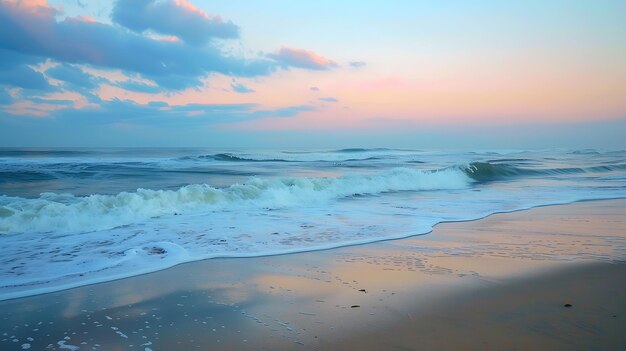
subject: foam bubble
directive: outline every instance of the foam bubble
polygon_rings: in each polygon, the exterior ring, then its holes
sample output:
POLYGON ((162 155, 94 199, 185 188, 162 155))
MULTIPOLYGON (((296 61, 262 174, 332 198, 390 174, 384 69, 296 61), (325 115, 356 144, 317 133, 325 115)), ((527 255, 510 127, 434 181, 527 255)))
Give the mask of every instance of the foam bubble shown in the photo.
POLYGON ((60 349, 64 349, 72 351, 75 351, 80 349, 80 347, 78 346, 67 344, 65 343, 68 341, 64 340, 60 340, 62 341, 58 341, 57 344, 58 345, 60 349))

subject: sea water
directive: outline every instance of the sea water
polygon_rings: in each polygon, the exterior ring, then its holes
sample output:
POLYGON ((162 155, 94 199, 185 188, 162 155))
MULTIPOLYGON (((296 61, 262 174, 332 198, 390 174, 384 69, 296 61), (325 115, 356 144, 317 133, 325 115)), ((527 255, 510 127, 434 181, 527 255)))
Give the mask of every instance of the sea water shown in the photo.
POLYGON ((626 197, 626 151, 570 150, 519 151, 511 150, 460 152, 378 148, 374 149, 305 150, 181 149, 24 149, 0 148, 0 299, 19 297, 151 272, 185 262, 218 257, 245 257, 317 250, 425 234, 440 222, 473 220, 495 213, 584 200, 626 197))

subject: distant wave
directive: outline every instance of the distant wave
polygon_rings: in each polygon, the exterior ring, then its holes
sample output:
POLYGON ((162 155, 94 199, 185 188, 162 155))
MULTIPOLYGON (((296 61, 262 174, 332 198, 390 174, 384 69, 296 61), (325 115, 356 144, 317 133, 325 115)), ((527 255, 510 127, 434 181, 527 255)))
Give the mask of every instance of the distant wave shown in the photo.
POLYGON ((322 153, 356 153, 377 152, 392 152, 396 151, 405 152, 416 152, 417 150, 402 149, 392 148, 342 148, 344 149, 339 149, 327 151, 283 151, 283 153, 292 154, 299 154, 322 153))
POLYGON ((581 150, 575 150, 568 152, 568 154, 577 155, 597 155, 602 154, 598 151, 593 149, 583 149, 581 150))
POLYGON ((290 160, 283 159, 277 158, 267 158, 261 157, 255 158, 251 156, 246 157, 246 156, 231 154, 233 153, 219 153, 215 154, 192 156, 185 156, 180 158, 180 160, 185 161, 197 161, 210 160, 232 162, 290 162, 290 160))
POLYGON ((341 153, 356 153, 371 152, 392 151, 406 151, 404 150, 397 149, 383 148, 345 148, 343 149, 335 150, 330 152, 341 153))
POLYGON ((118 174, 123 174, 128 177, 132 175, 139 177, 146 175, 151 171, 157 171, 158 169, 155 164, 146 162, 140 162, 86 163, 67 162, 67 163, 27 164, 10 164, 0 165, 0 183, 6 183, 19 182, 23 183, 30 182, 45 181, 65 178, 69 177, 74 178, 85 178, 105 175, 108 177, 113 177, 118 174))
POLYGON ((408 152, 415 152, 418 150, 398 149, 394 149, 383 147, 378 147, 374 148, 352 148, 342 149, 331 151, 328 152, 331 153, 340 153, 344 154, 348 153, 367 152, 391 152, 395 151, 408 152))
POLYGON ((36 149, 14 149, 0 148, 0 157, 66 157, 70 157, 75 156, 88 155, 92 153, 88 151, 76 150, 58 150, 36 149))
POLYGON ((289 162, 289 160, 282 159, 276 158, 260 158, 260 159, 241 157, 243 156, 237 156, 233 154, 223 153, 208 156, 214 160, 223 161, 229 161, 238 162, 242 161, 253 162, 289 162))
POLYGON ((353 155, 361 152, 353 151, 355 152, 347 152, 350 156, 336 155, 332 156, 331 154, 325 153, 283 153, 282 157, 275 157, 276 155, 261 154, 253 155, 247 154, 239 155, 231 153, 223 153, 206 155, 192 156, 186 156, 179 159, 183 161, 202 161, 211 160, 225 162, 349 162, 381 159, 384 157, 372 156, 368 154, 363 154, 362 157, 357 157, 353 155))
POLYGON ((471 162, 468 166, 462 167, 463 171, 471 178, 479 182, 505 179, 514 177, 533 176, 544 176, 571 174, 608 172, 622 170, 626 170, 626 164, 603 165, 579 168, 577 167, 557 168, 533 169, 520 167, 505 163, 483 162, 471 162))
POLYGON ((21 182, 27 181, 31 182, 53 180, 58 178, 48 172, 34 171, 10 171, 0 170, 0 183, 10 183, 18 181, 21 182))

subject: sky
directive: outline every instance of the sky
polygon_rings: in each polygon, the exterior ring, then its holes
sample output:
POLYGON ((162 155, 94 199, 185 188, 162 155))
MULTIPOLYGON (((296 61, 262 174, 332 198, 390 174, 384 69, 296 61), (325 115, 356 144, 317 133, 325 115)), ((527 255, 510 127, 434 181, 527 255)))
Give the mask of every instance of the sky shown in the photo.
POLYGON ((585 148, 626 149, 626 1, 562 1, 382 1, 192 0, 0 0, 0 146, 38 147, 151 146, 248 147, 280 148, 293 147, 545 148, 585 148))

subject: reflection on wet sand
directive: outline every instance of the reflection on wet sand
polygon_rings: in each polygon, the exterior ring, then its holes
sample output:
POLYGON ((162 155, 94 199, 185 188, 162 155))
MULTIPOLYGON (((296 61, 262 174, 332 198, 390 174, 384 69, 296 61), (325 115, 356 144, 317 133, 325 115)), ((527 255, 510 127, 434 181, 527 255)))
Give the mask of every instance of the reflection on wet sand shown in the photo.
MULTIPOLYGON (((585 263, 606 264, 622 261, 626 258, 626 200, 613 200, 540 208, 529 211, 498 215, 474 222, 444 224, 425 236, 331 250, 279 256, 241 259, 217 259, 181 265, 161 272, 39 296, 0 302, 0 349, 18 350, 27 344, 31 349, 120 350, 226 350, 355 349, 377 349, 393 347, 415 348, 418 337, 433 336, 421 344, 437 347, 437 341, 452 348, 476 344, 454 344, 445 338, 447 332, 457 336, 460 342, 471 335, 453 333, 464 328, 479 335, 478 326, 464 326, 465 321, 480 317, 477 323, 503 334, 493 338, 505 346, 505 335, 516 331, 499 326, 498 317, 526 325, 523 337, 559 348, 558 337, 548 329, 575 332, 575 328, 559 327, 560 309, 542 311, 547 330, 539 324, 523 324, 537 317, 524 312, 528 302, 521 296, 496 294, 522 281, 532 286, 537 273, 549 274, 579 267, 586 267, 585 263), (465 300, 484 307, 484 313, 463 305, 465 300), (476 296, 489 296, 490 301, 501 301, 494 307, 476 296), (445 306, 456 306, 454 317, 445 306)), ((584 285, 574 273, 560 284, 552 283, 550 293, 542 293, 547 301, 557 301, 556 291, 562 286, 584 285)), ((624 278, 624 264, 594 273, 594 279, 600 279, 605 271, 624 278)), ((603 331, 604 322, 596 321, 584 327, 603 331)), ((594 304, 588 304, 586 313, 579 318, 595 316, 594 304)), ((617 300, 616 308, 625 304, 617 300)))

